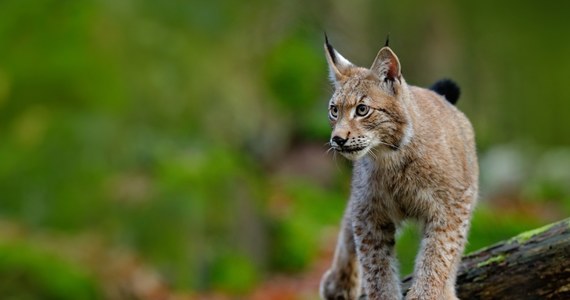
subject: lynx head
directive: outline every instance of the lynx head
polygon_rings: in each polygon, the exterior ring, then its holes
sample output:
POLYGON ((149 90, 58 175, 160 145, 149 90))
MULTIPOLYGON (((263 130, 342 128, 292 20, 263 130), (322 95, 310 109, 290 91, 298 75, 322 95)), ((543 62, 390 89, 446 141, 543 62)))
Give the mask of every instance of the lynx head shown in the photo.
POLYGON ((330 71, 330 77, 335 89, 334 93, 329 103, 329 119, 333 130, 330 142, 332 148, 350 160, 356 160, 371 152, 376 153, 388 151, 396 151, 409 142, 412 134, 405 104, 408 93, 406 84, 401 74, 399 60, 393 51, 387 46, 382 48, 369 69, 355 66, 341 55, 329 44, 327 39, 325 43, 325 51, 330 71))

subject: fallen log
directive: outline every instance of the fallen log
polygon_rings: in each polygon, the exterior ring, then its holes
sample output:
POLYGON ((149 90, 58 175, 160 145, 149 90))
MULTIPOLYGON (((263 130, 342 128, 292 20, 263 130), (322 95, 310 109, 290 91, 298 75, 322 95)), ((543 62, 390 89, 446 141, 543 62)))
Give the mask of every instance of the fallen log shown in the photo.
MULTIPOLYGON (((538 299, 570 299, 570 218, 543 227, 522 233, 508 240, 500 242, 464 256, 458 272, 457 283, 457 294, 460 299, 478 300, 511 299, 523 300, 538 299)), ((413 279, 411 275, 402 280, 402 288, 405 294, 410 287, 413 279)), ((368 299, 364 294, 359 300, 368 299)))
MULTIPOLYGON (((464 256, 458 273, 457 284, 457 292, 460 299, 570 299, 570 218, 538 229, 526 232, 507 240, 464 256)), ((403 290, 408 291, 412 281, 412 277, 408 277, 403 280, 403 290)))

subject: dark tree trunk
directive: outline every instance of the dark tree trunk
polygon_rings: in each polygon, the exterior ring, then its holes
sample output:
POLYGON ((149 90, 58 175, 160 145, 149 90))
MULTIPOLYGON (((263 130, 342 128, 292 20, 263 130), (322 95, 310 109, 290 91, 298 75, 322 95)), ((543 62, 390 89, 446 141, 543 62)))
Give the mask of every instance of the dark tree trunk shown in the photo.
MULTIPOLYGON (((515 237, 470 254, 464 257, 458 273, 457 284, 458 298, 464 299, 570 299, 570 218, 538 229, 523 233, 515 237)), ((403 280, 403 290, 407 291, 412 281, 412 277, 408 277, 403 280)))

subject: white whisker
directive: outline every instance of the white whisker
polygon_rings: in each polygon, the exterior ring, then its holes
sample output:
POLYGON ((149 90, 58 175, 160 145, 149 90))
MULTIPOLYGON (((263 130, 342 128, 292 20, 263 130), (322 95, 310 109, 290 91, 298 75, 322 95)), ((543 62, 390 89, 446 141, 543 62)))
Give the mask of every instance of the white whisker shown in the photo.
POLYGON ((335 166, 338 172, 339 170, 340 172, 340 169, 337 158, 337 151, 334 151, 333 154, 333 160, 335 164, 335 166))
POLYGON ((388 143, 380 141, 377 141, 381 144, 386 145, 394 148, 398 150, 400 149, 398 146, 388 143))
MULTIPOLYGON (((324 153, 324 155, 328 155, 332 150, 333 159, 335 166, 339 172, 340 170, 338 163, 337 156, 337 152, 334 147, 330 146, 324 153)), ((329 144, 331 143, 326 143, 329 144)))
POLYGON ((378 158, 377 156, 376 153, 373 152, 373 148, 370 148, 367 150, 367 154, 370 154, 376 161, 378 158))

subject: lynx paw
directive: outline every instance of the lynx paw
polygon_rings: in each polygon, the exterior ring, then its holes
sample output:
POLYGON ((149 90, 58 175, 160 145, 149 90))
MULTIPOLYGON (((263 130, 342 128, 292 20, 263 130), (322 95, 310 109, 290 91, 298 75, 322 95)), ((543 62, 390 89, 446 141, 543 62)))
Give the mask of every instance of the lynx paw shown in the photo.
POLYGON ((455 294, 454 288, 446 288, 441 294, 433 290, 421 291, 415 290, 411 288, 406 295, 405 300, 460 300, 455 294))
POLYGON ((320 288, 320 295, 322 299, 327 300, 357 300, 357 281, 355 276, 346 272, 333 270, 330 270, 326 272, 321 281, 320 288))

